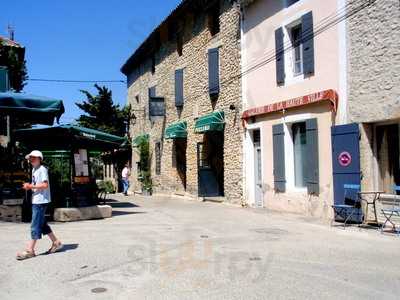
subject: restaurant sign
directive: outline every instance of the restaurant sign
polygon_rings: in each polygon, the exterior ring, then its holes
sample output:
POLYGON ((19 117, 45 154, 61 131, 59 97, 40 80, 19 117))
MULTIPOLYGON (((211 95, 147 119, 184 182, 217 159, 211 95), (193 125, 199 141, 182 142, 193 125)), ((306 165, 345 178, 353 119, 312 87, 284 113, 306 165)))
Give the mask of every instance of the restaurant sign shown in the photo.
POLYGON ((252 108, 244 111, 242 115, 242 119, 247 119, 251 117, 268 114, 274 112, 283 111, 287 109, 325 101, 330 101, 332 105, 332 109, 335 113, 337 109, 338 95, 334 90, 330 89, 315 93, 287 100, 270 104, 264 106, 252 108))

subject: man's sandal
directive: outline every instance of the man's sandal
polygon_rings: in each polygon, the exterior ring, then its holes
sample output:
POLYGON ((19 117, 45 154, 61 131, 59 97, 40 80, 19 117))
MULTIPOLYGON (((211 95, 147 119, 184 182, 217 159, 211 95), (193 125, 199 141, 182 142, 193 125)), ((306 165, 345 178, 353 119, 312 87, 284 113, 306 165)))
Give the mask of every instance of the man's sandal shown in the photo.
POLYGON ((23 260, 35 257, 36 256, 34 252, 26 250, 20 253, 17 253, 16 259, 19 260, 23 260))
POLYGON ((63 247, 62 243, 61 242, 59 243, 53 243, 51 247, 47 252, 47 254, 52 254, 57 252, 61 250, 63 247))

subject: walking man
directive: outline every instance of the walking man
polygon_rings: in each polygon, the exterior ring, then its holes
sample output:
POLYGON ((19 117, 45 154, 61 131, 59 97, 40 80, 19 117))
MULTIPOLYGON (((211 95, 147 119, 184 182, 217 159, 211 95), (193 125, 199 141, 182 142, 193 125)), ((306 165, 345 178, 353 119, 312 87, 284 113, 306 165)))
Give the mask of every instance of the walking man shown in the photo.
POLYGON ((37 240, 41 239, 43 235, 48 235, 52 242, 52 246, 48 251, 48 253, 54 253, 58 251, 62 248, 62 243, 57 238, 47 223, 45 216, 47 207, 51 200, 50 195, 50 187, 47 169, 42 164, 43 156, 40 151, 35 150, 26 156, 33 168, 32 171, 32 183, 24 183, 22 188, 27 191, 32 189, 32 210, 31 233, 31 239, 29 242, 26 250, 17 254, 17 260, 22 260, 34 257, 36 256, 35 252, 35 248, 37 240))
POLYGON ((129 183, 129 178, 130 174, 129 165, 130 164, 126 163, 125 166, 122 171, 122 176, 123 192, 126 197, 128 195, 129 183))

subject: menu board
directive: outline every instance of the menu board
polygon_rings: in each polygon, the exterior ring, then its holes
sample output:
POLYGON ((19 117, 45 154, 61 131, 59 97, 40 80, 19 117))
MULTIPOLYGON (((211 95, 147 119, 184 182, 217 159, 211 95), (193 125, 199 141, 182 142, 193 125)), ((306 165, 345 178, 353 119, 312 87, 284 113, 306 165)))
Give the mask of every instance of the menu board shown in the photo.
POLYGON ((75 176, 89 176, 88 159, 87 150, 85 149, 79 149, 78 152, 75 152, 74 155, 75 172, 75 176))

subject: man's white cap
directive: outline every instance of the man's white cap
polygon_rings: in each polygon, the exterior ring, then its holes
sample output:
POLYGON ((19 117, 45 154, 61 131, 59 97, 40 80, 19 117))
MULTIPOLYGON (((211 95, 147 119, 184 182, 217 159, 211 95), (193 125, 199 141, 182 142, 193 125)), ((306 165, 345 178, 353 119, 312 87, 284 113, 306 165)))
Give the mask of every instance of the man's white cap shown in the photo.
POLYGON ((33 150, 33 151, 24 157, 27 159, 29 159, 31 157, 38 157, 42 159, 43 161, 43 156, 42 152, 41 152, 37 150, 33 150))

